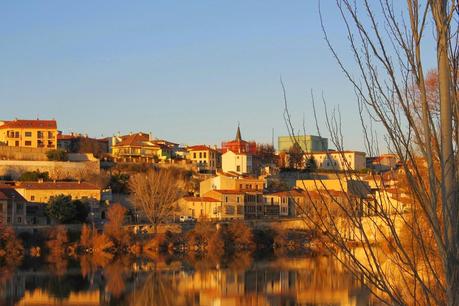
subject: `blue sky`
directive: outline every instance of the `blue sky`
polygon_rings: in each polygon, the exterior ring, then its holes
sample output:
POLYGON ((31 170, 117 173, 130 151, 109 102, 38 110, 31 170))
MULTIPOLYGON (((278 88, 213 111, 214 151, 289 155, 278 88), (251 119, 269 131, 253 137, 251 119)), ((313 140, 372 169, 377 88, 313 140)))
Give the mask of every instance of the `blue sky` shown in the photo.
MULTIPOLYGON (((270 142, 273 127, 275 136, 287 134, 283 117, 283 105, 280 76, 285 82, 294 123, 300 128, 304 117, 307 132, 315 134, 310 95, 312 89, 318 97, 323 93, 330 106, 339 106, 342 112, 345 142, 348 149, 364 150, 363 139, 353 91, 326 47, 320 27, 317 1, 58 1, 0 1, 0 118, 57 118, 60 131, 86 133, 95 137, 139 131, 151 132, 154 136, 185 144, 220 144, 221 140, 233 139, 238 121, 244 138, 261 142, 270 142)), ((333 1, 322 1, 328 26, 335 45, 346 56, 347 45, 333 1)), ((325 129, 320 115, 320 126, 325 129)))

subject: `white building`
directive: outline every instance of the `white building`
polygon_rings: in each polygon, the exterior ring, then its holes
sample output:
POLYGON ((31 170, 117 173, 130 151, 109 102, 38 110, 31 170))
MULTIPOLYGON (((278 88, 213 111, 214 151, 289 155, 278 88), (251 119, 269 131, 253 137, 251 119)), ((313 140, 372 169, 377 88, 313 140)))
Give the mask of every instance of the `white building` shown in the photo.
POLYGON ((244 153, 235 153, 231 151, 226 151, 222 156, 222 168, 223 172, 233 172, 241 174, 246 173, 251 173, 252 171, 253 162, 252 155, 244 153))
POLYGON ((366 168, 366 155, 364 152, 354 151, 329 151, 327 152, 316 152, 307 154, 306 158, 313 157, 315 161, 316 165, 318 169, 335 170, 354 170, 358 171, 366 168))

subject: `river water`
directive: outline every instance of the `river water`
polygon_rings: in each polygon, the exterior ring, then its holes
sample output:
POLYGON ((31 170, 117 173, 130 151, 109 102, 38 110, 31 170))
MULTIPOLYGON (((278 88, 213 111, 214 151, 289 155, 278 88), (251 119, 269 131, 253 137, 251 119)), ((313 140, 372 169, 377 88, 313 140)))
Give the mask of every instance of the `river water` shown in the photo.
POLYGON ((108 263, 101 263, 96 260, 81 259, 75 262, 67 261, 50 264, 26 259, 22 266, 13 270, 4 268, 0 272, 0 305, 35 305, 76 305, 80 306, 99 305, 198 305, 221 306, 254 305, 367 305, 369 296, 367 291, 360 281, 345 271, 341 265, 333 258, 321 256, 312 257, 308 256, 271 256, 267 258, 254 258, 249 255, 242 255, 228 260, 217 260, 206 258, 189 257, 183 258, 166 258, 160 257, 153 260, 134 260, 125 258, 113 259, 108 263))

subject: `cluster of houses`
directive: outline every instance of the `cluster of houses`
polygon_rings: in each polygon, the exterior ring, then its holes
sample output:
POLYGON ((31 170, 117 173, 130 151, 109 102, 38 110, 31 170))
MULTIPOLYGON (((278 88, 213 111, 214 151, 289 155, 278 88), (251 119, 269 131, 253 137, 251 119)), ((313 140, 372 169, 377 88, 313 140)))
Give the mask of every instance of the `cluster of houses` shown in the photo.
MULTIPOLYGON (((0 121, 0 171, 3 163, 15 157, 24 158, 52 150, 58 150, 74 154, 90 154, 97 159, 114 163, 173 163, 177 165, 192 166, 197 172, 205 175, 200 183, 200 188, 194 195, 184 197, 178 201, 179 215, 216 220, 295 217, 303 214, 301 206, 311 199, 310 193, 306 192, 310 183, 300 180, 287 191, 266 192, 269 176, 276 172, 260 172, 260 166, 278 168, 289 163, 289 151, 295 143, 299 145, 304 153, 303 159, 313 159, 317 170, 353 170, 357 172, 369 167, 394 168, 396 163, 394 156, 388 155, 370 159, 366 157, 364 152, 354 151, 329 151, 327 139, 318 136, 304 135, 296 137, 280 136, 278 140, 278 150, 275 156, 277 162, 269 165, 260 165, 257 161, 258 148, 256 142, 243 140, 239 126, 234 139, 222 142, 220 147, 201 144, 185 146, 165 140, 153 138, 151 134, 141 132, 98 139, 75 133, 65 134, 59 131, 55 120, 16 120, 9 121, 0 121)), ((45 224, 49 223, 40 206, 54 196, 62 194, 91 203, 91 218, 104 219, 105 207, 99 203, 109 203, 112 199, 110 190, 104 190, 97 186, 83 181, 48 181, 22 182, 14 181, 0 183, 0 209, 3 213, 3 222, 14 225, 31 224, 45 224)))

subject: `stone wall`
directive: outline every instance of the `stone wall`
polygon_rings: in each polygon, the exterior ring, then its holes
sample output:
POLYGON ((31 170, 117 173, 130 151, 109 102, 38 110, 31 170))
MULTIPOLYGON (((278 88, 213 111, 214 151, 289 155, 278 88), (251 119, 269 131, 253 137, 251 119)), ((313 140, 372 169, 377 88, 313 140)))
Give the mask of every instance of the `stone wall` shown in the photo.
POLYGON ((100 165, 99 161, 83 162, 69 162, 47 161, 38 161, 16 160, 0 160, 0 177, 16 179, 24 172, 33 171, 48 172, 51 179, 60 180, 68 178, 77 179, 81 179, 89 175, 100 174, 100 165))
POLYGON ((49 149, 45 148, 34 148, 20 147, 0 146, 0 160, 21 160, 44 161, 48 160, 46 153, 49 149))

